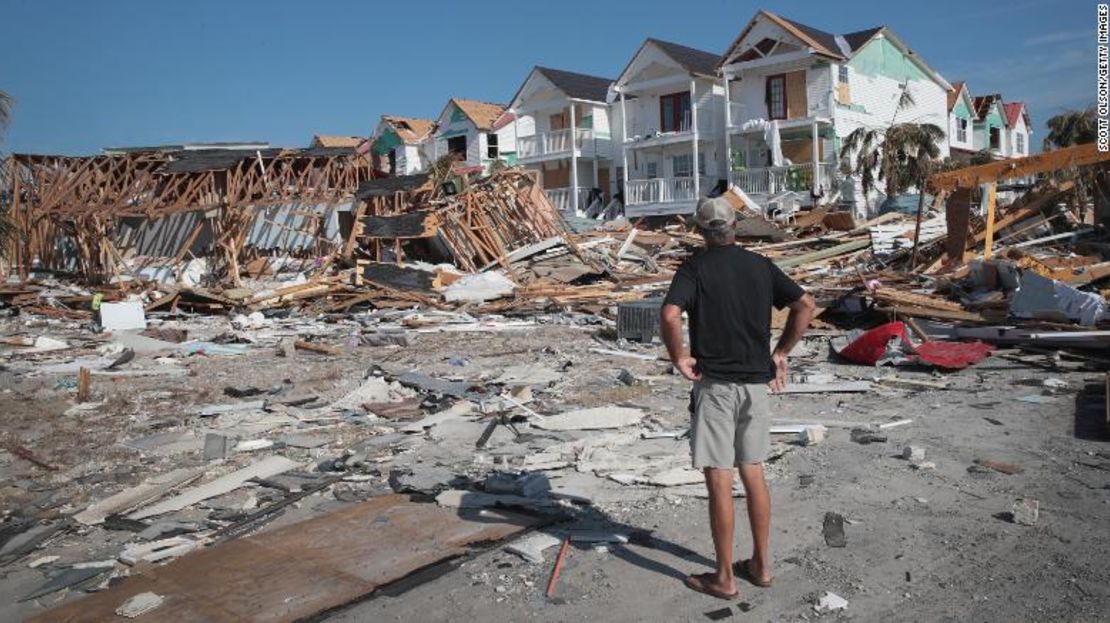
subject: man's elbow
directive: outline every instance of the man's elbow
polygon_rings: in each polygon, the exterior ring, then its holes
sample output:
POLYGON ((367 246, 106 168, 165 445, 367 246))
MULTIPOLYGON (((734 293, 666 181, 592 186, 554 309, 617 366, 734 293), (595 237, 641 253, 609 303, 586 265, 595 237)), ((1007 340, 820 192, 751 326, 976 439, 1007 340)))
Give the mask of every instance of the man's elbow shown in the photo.
POLYGON ((805 293, 799 299, 789 306, 792 311, 799 312, 812 313, 816 308, 816 303, 812 295, 805 293))
POLYGON ((662 323, 666 324, 681 323, 681 310, 677 305, 671 304, 667 304, 662 306, 660 313, 660 318, 662 323))

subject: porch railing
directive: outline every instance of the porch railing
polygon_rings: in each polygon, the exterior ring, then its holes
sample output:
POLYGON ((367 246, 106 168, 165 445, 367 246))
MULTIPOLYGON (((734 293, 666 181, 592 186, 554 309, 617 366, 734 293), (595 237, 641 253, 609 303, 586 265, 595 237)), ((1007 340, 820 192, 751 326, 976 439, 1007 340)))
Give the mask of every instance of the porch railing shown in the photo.
POLYGON ((697 201, 699 192, 702 196, 714 186, 708 177, 700 177, 700 188, 695 192, 694 176, 684 177, 659 178, 643 180, 629 180, 625 191, 627 205, 684 202, 697 201))
MULTIPOLYGON (((569 187, 564 187, 560 188, 551 188, 545 189, 545 193, 548 199, 555 208, 560 211, 566 213, 571 213, 573 206, 572 200, 573 192, 573 188, 569 187)), ((578 188, 578 210, 584 210, 588 207, 587 202, 590 190, 589 188, 578 188)))
MULTIPOLYGON (((647 115, 652 121, 644 121, 640 119, 638 114, 634 115, 629 114, 628 135, 625 141, 634 141, 637 136, 642 140, 659 134, 666 135, 692 133, 694 128, 692 112, 686 110, 677 127, 669 128, 665 131, 661 129, 658 113, 653 116, 647 115)), ((700 135, 707 137, 716 131, 714 123, 714 112, 709 108, 705 107, 698 110, 698 131, 700 135)))
MULTIPOLYGON (((571 132, 570 128, 520 137, 517 143, 517 153, 519 158, 524 158, 555 154, 569 153, 571 149, 571 132)), ((577 128, 574 132, 574 144, 577 149, 582 150, 587 143, 595 138, 594 130, 590 128, 577 128)))
MULTIPOLYGON (((774 194, 788 190, 800 192, 809 190, 813 187, 814 171, 813 162, 793 165, 737 170, 730 172, 730 182, 748 194, 774 194)), ((835 173, 835 166, 831 163, 818 163, 821 184, 826 189, 831 188, 830 181, 835 173)))

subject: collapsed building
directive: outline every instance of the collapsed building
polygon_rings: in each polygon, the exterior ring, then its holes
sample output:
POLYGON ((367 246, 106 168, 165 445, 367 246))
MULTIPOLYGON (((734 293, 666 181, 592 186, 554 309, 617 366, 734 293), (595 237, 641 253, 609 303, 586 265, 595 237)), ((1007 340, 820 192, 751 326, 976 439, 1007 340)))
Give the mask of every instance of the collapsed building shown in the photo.
MULTIPOLYGON (((7 160, 8 198, 17 238, 9 248, 12 278, 0 288, 3 372, 16 389, 1 396, 13 429, 0 434, 1 485, 14 501, 0 523, 0 563, 12 571, 5 612, 42 620, 102 620, 117 612, 149 612, 147 617, 300 620, 361 599, 428 566, 467 560, 471 592, 484 585, 521 603, 546 588, 548 598, 561 591, 543 550, 572 540, 622 551, 631 541, 656 542, 638 505, 703 495, 702 474, 688 466, 684 386, 655 345, 659 300, 676 268, 703 243, 682 217, 575 219, 553 206, 533 172, 500 166, 483 175, 441 160, 423 174, 378 178, 354 148, 256 149, 142 151, 83 158, 19 155, 7 160), (283 580, 228 592, 226 584, 253 577, 261 567, 283 580), (521 564, 521 581, 480 579, 505 565, 521 564), (503 547, 522 563, 480 557, 503 547)), ((1074 390, 1077 413, 1108 395, 1110 260, 1106 231, 1086 208, 1099 205, 1110 155, 1082 146, 934 175, 910 212, 892 211, 864 221, 827 205, 772 220, 735 189, 721 194, 737 210, 737 235, 744 245, 768 257, 816 297, 820 309, 813 334, 796 355, 786 396, 798 408, 774 428, 769 473, 780 479, 794 468, 785 455, 826 456, 901 436, 908 443, 898 485, 940 475, 935 460, 953 462, 970 442, 961 419, 956 450, 934 451, 946 408, 966 408, 968 392, 988 392, 1031 412, 1074 390), (1052 371, 1041 394, 1010 396, 1009 381, 1030 382, 990 360, 1052 371), (1007 202, 998 187, 1017 177, 1038 179, 1035 187, 1007 202), (929 460, 909 444, 914 434, 930 439, 929 460)), ((1036 523, 1038 502, 970 481, 975 496, 1013 510, 1014 524, 1036 523)), ((994 472, 1020 468, 988 458, 972 466, 994 472)), ((1013 418, 1016 444, 1034 434, 1013 418)), ((889 450, 870 460, 891 472, 889 450)), ((939 489, 953 488, 950 468, 939 489)))

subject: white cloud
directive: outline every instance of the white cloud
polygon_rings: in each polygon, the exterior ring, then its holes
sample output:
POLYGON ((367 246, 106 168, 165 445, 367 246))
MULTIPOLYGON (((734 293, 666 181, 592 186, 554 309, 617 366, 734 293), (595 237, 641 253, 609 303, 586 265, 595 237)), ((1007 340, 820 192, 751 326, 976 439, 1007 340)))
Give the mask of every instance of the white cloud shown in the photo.
POLYGON ((1074 43, 1081 42, 1085 40, 1093 40, 1095 34, 1093 29, 1088 30, 1078 30, 1058 31, 1046 33, 1028 38, 1022 44, 1026 46, 1038 46, 1065 43, 1074 43))

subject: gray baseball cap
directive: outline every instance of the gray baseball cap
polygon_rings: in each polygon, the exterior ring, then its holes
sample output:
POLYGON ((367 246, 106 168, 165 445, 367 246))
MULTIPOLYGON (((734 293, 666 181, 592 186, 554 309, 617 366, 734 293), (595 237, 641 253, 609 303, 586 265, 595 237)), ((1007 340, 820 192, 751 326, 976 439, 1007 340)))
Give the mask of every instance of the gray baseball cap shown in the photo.
POLYGON ((694 221, 699 228, 712 230, 725 229, 732 227, 736 220, 736 215, 731 205, 726 199, 718 197, 716 198, 703 198, 699 200, 694 217, 694 221))

